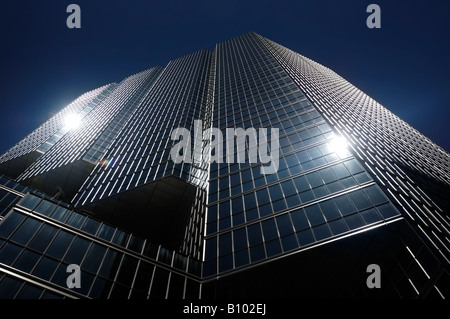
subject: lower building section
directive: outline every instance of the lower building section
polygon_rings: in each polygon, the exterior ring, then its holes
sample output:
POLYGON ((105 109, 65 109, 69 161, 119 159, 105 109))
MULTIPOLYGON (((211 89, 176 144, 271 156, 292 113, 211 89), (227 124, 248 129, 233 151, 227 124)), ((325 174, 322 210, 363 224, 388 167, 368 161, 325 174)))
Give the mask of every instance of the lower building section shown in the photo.
MULTIPOLYGON (((51 200, 46 196, 37 192, 29 193, 17 196, 20 200, 11 207, 0 224, 0 298, 56 298, 131 299, 200 298, 201 262, 168 249, 147 239, 73 210, 68 204, 51 200)), ((3 190, 14 191, 4 186, 3 190)))
POLYGON ((403 218, 398 218, 387 223, 380 224, 367 230, 342 238, 287 255, 277 259, 205 282, 202 287, 202 299, 234 299, 247 298, 251 299, 292 298, 318 299, 323 298, 389 298, 400 299, 423 298, 450 298, 450 276, 403 218))
MULTIPOLYGON (((416 229, 400 215, 342 235, 308 245, 281 255, 275 255, 258 263, 214 275, 204 276, 204 264, 201 260, 162 245, 160 241, 154 241, 76 209, 64 202, 35 191, 1 176, 0 193, 1 206, 0 219, 0 299, 53 299, 57 298, 126 299, 216 299, 365 298, 390 298, 395 299, 450 298, 450 275, 445 265, 419 237, 416 229)), ((200 230, 191 227, 186 223, 185 239, 200 230)), ((196 207, 201 206, 198 196, 194 202, 196 207)), ((164 188, 166 196, 170 196, 169 188, 164 188)))

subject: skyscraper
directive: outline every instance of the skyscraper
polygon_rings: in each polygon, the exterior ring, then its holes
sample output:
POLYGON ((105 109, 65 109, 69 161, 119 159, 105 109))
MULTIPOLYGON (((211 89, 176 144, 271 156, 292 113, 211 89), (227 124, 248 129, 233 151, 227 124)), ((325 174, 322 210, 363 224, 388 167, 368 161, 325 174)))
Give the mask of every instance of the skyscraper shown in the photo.
MULTIPOLYGON (((30 297, 97 298, 281 298, 319 297, 445 298, 449 296, 449 203, 447 197, 450 191, 449 154, 333 71, 253 32, 216 44, 215 50, 201 50, 174 60, 164 67, 155 67, 85 94, 65 108, 83 113, 78 127, 62 129, 62 124, 47 132, 47 122, 2 156, 2 204, 0 228, 0 296, 12 298, 30 297), (70 285, 68 265, 80 267, 79 287, 70 285), (23 154, 33 154, 24 165, 23 154), (270 154, 272 162, 264 160, 264 153, 270 154), (174 147, 184 143, 182 151, 174 147)), ((62 115, 52 122, 62 123, 62 115)))

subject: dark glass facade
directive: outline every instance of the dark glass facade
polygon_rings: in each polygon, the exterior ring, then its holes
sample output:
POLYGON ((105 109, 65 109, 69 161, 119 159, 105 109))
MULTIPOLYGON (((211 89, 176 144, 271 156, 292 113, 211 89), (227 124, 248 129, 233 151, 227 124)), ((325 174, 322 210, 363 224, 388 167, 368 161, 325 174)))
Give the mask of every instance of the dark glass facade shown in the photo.
MULTIPOLYGON (((0 188, 0 298, 163 298, 172 299, 341 297, 350 298, 449 298, 449 203, 447 197, 450 189, 449 154, 355 87, 327 68, 255 33, 250 32, 220 43, 212 50, 201 50, 172 61, 166 66, 152 68, 88 94, 80 127, 55 136, 35 143, 34 149, 47 148, 17 175, 4 170, 0 188), (251 140, 252 129, 278 130, 278 153, 275 172, 263 173, 270 164, 262 161, 251 140), (245 142, 245 161, 236 148, 222 160, 217 158, 218 144, 209 140, 211 127, 224 133, 223 150, 236 138, 225 134, 230 129, 241 129, 251 135, 245 142), (171 138, 172 131, 181 127, 191 132, 192 161, 174 162, 170 151, 177 141, 171 138), (377 264, 381 270, 381 288, 369 288, 367 266, 377 264), (80 266, 81 287, 69 288, 67 267, 73 264, 80 266)), ((11 149, 25 149, 23 140, 11 149)), ((17 161, 5 154, 10 167, 17 161)))

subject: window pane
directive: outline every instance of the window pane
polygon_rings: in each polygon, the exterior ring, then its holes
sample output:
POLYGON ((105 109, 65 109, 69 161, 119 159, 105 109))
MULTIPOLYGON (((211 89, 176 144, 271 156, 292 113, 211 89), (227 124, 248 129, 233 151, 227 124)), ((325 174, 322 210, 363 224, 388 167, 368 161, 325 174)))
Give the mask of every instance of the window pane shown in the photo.
POLYGON ((276 225, 274 219, 268 219, 270 220, 263 221, 261 224, 263 229, 264 239, 265 241, 269 241, 278 237, 278 234, 276 225))
POLYGON ((83 268, 93 273, 97 273, 97 271, 101 263, 107 249, 105 247, 95 243, 93 243, 90 248, 88 253, 84 261, 83 262, 82 268, 83 268))
POLYGON ((103 224, 100 229, 97 235, 98 237, 107 240, 105 241, 110 241, 114 233, 115 229, 115 228, 105 224, 103 224))
POLYGON ((63 207, 59 206, 53 211, 51 218, 63 222, 65 222, 70 214, 71 211, 63 207))
POLYGON ((69 219, 68 218, 67 224, 79 229, 82 225, 84 221, 86 218, 86 216, 84 216, 75 212, 73 212, 69 219))
POLYGON ((69 264, 75 264, 80 265, 81 261, 82 261, 84 256, 86 253, 91 242, 81 237, 77 237, 73 243, 70 249, 65 257, 64 256, 64 261, 68 263, 69 264))
POLYGON ((13 299, 17 292, 20 288, 23 283, 23 281, 14 278, 10 276, 6 275, 0 283, 0 299, 13 299))
POLYGON ((44 215, 49 216, 51 212, 55 209, 56 205, 48 201, 44 200, 35 208, 35 211, 44 215))
POLYGON ((21 222, 25 219, 25 215, 15 212, 13 212, 4 220, 0 223, 0 236, 6 238, 8 238, 14 231, 21 222))
POLYGON ((262 242, 262 236, 259 223, 252 225, 247 228, 248 230, 248 237, 250 246, 252 246, 258 244, 262 242))
POLYGON ((38 204, 41 199, 42 198, 29 194, 21 201, 20 205, 27 208, 31 210, 38 204))
POLYGON ((3 264, 11 265, 18 256, 21 253, 22 249, 20 246, 10 243, 6 243, 0 251, 0 263, 5 263, 3 264))
POLYGON ((296 230, 297 231, 305 229, 310 227, 309 223, 304 213, 304 211, 303 209, 299 209, 290 213, 294 226, 296 230))
POLYGON ((293 232, 293 228, 288 214, 283 214, 285 215, 278 216, 276 219, 280 236, 283 236, 289 234, 293 232))
POLYGON ((138 263, 138 259, 127 255, 125 255, 123 259, 117 279, 117 281, 126 286, 131 286, 136 270, 137 265, 138 263))
POLYGON ((66 251, 70 245, 72 241, 75 236, 65 231, 60 231, 55 239, 47 251, 46 254, 53 257, 57 259, 62 259, 63 256, 66 251))
POLYGON ((82 230, 94 235, 95 235, 100 225, 100 222, 94 219, 90 218, 88 218, 82 229, 82 230))
POLYGON ((56 233, 57 233, 58 229, 54 227, 47 224, 43 224, 43 225, 31 242, 30 241, 29 247, 30 247, 39 251, 44 252, 48 245, 51 241, 56 233))
POLYGON ((15 298, 18 299, 39 299, 39 298, 42 293, 43 289, 32 285, 30 284, 24 284, 24 285, 18 294, 15 298))
POLYGON ((32 218, 27 218, 25 221, 11 238, 14 241, 21 244, 25 245, 35 233, 41 224, 42 223, 32 218))
POLYGON ((26 249, 27 250, 24 250, 22 254, 15 263, 14 266, 15 267, 19 269, 28 273, 30 273, 32 269, 40 258, 40 255, 36 253, 26 249))
POLYGON ((47 257, 43 257, 40 261, 36 268, 34 269, 32 274, 43 279, 48 280, 50 279, 59 263, 47 257))

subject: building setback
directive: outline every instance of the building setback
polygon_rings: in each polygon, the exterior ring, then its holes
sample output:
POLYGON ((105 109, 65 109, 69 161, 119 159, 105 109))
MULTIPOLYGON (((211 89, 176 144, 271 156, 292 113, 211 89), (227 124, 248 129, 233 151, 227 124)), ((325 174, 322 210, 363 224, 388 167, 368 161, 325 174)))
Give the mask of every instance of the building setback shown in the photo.
POLYGON ((0 157, 0 244, 0 298, 202 298, 445 298, 449 297, 450 162, 448 153, 381 105, 331 70, 256 33, 250 32, 216 44, 214 50, 200 50, 171 61, 164 67, 155 67, 82 95, 0 157), (268 143, 272 155, 278 145, 276 172, 263 173, 270 164, 262 160, 262 145, 252 145, 252 128, 259 133, 266 127, 272 138, 276 128, 278 144, 268 143), (247 131, 245 160, 240 152, 226 153, 226 160, 214 163, 220 144, 224 149, 235 140, 224 132, 237 127, 247 131), (188 142, 193 152, 181 162, 174 161, 172 149, 180 140, 173 138, 173 131, 183 127, 192 134, 188 142), (80 287, 68 287, 68 265, 80 266, 80 287), (81 114, 79 127, 64 127, 64 118, 71 113, 81 114), (217 143, 217 132, 223 132, 223 143, 217 143))

